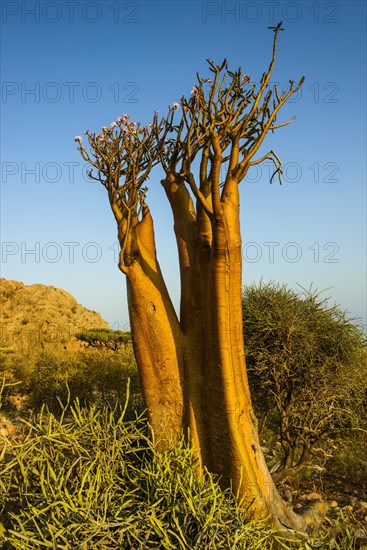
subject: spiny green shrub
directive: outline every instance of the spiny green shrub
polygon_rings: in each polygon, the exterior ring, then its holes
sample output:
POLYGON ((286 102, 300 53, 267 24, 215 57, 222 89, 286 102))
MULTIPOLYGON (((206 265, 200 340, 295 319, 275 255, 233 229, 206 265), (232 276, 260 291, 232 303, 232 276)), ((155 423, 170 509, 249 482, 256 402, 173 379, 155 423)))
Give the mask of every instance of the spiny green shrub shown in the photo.
POLYGON ((336 306, 330 306, 327 300, 321 299, 319 293, 303 291, 299 292, 282 285, 271 282, 245 288, 243 296, 243 314, 246 360, 255 410, 261 422, 277 434, 281 444, 282 455, 274 466, 274 479, 280 481, 301 471, 311 459, 318 460, 314 450, 322 445, 326 437, 334 437, 355 429, 366 429, 367 401, 367 339, 359 322, 349 318, 345 311, 336 306))
POLYGON ((1 465, 2 470, 0 491, 1 521, 4 548, 24 549, 55 548, 152 548, 172 549, 183 548, 264 549, 271 540, 272 531, 262 524, 244 523, 244 512, 240 510, 228 493, 223 493, 208 472, 199 480, 192 454, 182 441, 160 454, 156 453, 145 422, 140 416, 133 421, 124 421, 125 409, 95 408, 81 408, 77 401, 71 408, 64 408, 59 419, 43 408, 37 418, 24 424, 23 437, 19 443, 4 446, 1 465))
MULTIPOLYGON (((229 491, 223 492, 214 477, 205 470, 200 477, 192 452, 182 440, 161 453, 157 453, 146 422, 141 416, 129 421, 125 420, 127 406, 105 407, 98 409, 95 405, 84 409, 76 399, 74 405, 65 405, 59 415, 51 414, 44 406, 38 415, 24 422, 17 439, 11 441, 3 437, 0 455, 0 545, 4 550, 37 550, 41 548, 90 550, 98 548, 125 549, 261 550, 280 548, 288 549, 294 546, 262 522, 246 521, 246 511, 240 508, 229 491)), ((296 548, 328 550, 330 546, 326 534, 323 540, 313 541, 300 538, 296 548)), ((334 548, 338 550, 351 550, 355 549, 352 531, 346 531, 334 548)))

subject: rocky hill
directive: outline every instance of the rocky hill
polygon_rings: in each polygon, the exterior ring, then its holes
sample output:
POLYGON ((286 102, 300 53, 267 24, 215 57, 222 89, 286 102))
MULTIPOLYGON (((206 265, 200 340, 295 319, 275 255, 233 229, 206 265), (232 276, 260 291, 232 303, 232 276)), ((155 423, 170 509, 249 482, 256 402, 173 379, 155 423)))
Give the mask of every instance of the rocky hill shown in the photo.
POLYGON ((27 286, 20 282, 0 278, 0 348, 12 348, 25 353, 39 352, 43 349, 53 351, 78 349, 79 345, 74 336, 77 332, 96 327, 108 328, 108 324, 97 312, 89 310, 78 304, 74 297, 62 289, 51 286, 36 284, 27 286))

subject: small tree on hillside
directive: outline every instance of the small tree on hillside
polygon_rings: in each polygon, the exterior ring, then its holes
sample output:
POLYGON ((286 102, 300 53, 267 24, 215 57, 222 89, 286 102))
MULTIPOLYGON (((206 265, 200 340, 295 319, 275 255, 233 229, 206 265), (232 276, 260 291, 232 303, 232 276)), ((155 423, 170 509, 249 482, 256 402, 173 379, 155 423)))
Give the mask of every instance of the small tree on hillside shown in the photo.
POLYGON ((103 328, 97 328, 93 329, 90 329, 86 331, 75 334, 76 337, 79 341, 84 343, 86 347, 96 348, 102 350, 117 351, 124 348, 129 343, 131 343, 131 333, 129 332, 114 330, 103 328))
POLYGON ((82 157, 92 166, 90 176, 105 187, 117 223, 120 248, 119 268, 126 276, 129 312, 134 348, 149 418, 159 448, 164 448, 168 441, 178 438, 182 430, 188 435, 199 462, 220 475, 222 486, 231 486, 244 505, 251 505, 255 517, 271 517, 275 524, 304 527, 304 523, 282 501, 271 478, 260 447, 245 366, 242 326, 242 254, 239 209, 239 185, 251 167, 268 159, 274 163, 275 171, 281 178, 282 164, 273 149, 257 157, 268 131, 272 132, 294 120, 277 123, 279 111, 304 82, 302 78, 297 85, 291 79, 288 90, 280 93, 277 86, 270 90, 269 84, 276 58, 277 39, 281 28, 279 24, 274 30, 273 52, 269 68, 262 76, 259 87, 250 84, 250 77, 240 70, 230 71, 225 60, 220 66, 208 60, 211 78, 198 76, 189 98, 183 97, 169 109, 167 116, 159 119, 157 114, 148 127, 132 122, 128 115, 121 116, 99 134, 87 133, 90 151, 83 146, 81 136, 76 137, 82 157), (157 162, 164 169, 165 177, 161 182, 172 211, 180 265, 181 283, 181 303, 179 317, 174 309, 157 259, 153 221, 146 199, 147 190, 144 186, 157 162), (226 174, 220 177, 224 167, 226 174))
POLYGON ((307 464, 317 444, 324 439, 342 431, 366 425, 365 414, 367 387, 367 359, 366 336, 358 325, 351 321, 339 307, 330 305, 315 292, 297 292, 280 285, 270 283, 245 288, 243 296, 244 330, 246 337, 246 361, 256 412, 267 425, 278 432, 283 453, 281 461, 277 465, 272 477, 277 481, 282 481, 303 469, 307 464))

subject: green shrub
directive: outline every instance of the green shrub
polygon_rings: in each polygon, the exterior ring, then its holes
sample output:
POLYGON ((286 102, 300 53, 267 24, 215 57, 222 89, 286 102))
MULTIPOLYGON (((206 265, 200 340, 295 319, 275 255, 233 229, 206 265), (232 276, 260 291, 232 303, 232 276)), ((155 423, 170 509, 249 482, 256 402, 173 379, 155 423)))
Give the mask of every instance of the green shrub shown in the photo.
POLYGON ((319 294, 310 292, 297 292, 282 285, 271 283, 245 288, 243 298, 243 310, 246 360, 255 410, 263 424, 277 433, 281 445, 282 455, 273 478, 279 481, 296 473, 306 466, 316 445, 319 447, 324 439, 354 428, 366 426, 367 365, 366 337, 360 325, 337 306, 329 306, 327 300, 320 299, 319 294))
POLYGON ((86 403, 92 400, 93 392, 93 382, 88 376, 86 364, 81 354, 77 353, 70 354, 66 353, 60 354, 42 352, 35 362, 35 367, 30 380, 30 403, 33 409, 40 409, 45 403, 51 411, 55 411, 59 409, 59 400, 65 402, 70 395, 71 403, 78 397, 82 403, 86 403))
POLYGON ((25 393, 29 391, 30 378, 31 378, 34 367, 34 362, 31 360, 11 349, 0 349, 0 381, 3 381, 5 385, 2 395, 3 405, 4 409, 11 407, 9 399, 10 395, 16 393, 25 393))
POLYGON ((84 352, 62 352, 58 353, 42 352, 38 357, 30 359, 12 350, 0 349, 0 380, 5 380, 7 384, 3 394, 3 405, 5 409, 12 406, 9 397, 12 393, 27 397, 27 404, 38 411, 44 403, 54 412, 60 410, 59 400, 64 401, 69 398, 72 402, 77 396, 82 404, 89 405, 96 403, 108 403, 112 405, 117 402, 125 402, 126 396, 125 388, 129 377, 131 381, 131 398, 129 404, 130 413, 135 409, 143 410, 143 403, 140 388, 139 377, 131 343, 127 344, 124 348, 116 352, 92 349, 84 352))
POLYGON ((131 381, 131 401, 129 409, 142 407, 142 402, 137 369, 131 345, 127 345, 125 349, 118 352, 112 352, 93 350, 86 352, 70 353, 64 352, 59 354, 41 353, 37 360, 30 381, 30 403, 33 408, 38 409, 45 403, 52 412, 60 409, 59 401, 65 402, 68 398, 72 403, 77 397, 83 405, 90 405, 94 403, 108 403, 112 405, 117 401, 124 402, 126 398, 125 388, 129 377, 131 381))
POLYGON ((1 520, 5 548, 23 549, 56 548, 156 548, 169 549, 186 548, 261 549, 270 548, 273 532, 261 523, 246 523, 244 510, 240 510, 229 493, 223 493, 211 475, 206 472, 201 480, 197 475, 192 453, 182 441, 161 454, 155 452, 145 424, 141 418, 128 422, 124 421, 124 412, 121 408, 113 410, 107 407, 99 410, 95 407, 82 408, 77 403, 69 410, 64 409, 59 419, 42 408, 40 415, 25 426, 24 438, 20 444, 8 447, 2 457, 2 472, 0 492, 1 520))
MULTIPOLYGON (((45 408, 24 423, 16 441, 11 442, 0 435, 4 443, 0 452, 0 544, 4 550, 37 550, 41 548, 93 550, 97 548, 224 550, 265 550, 273 548, 289 549, 295 547, 263 522, 247 521, 247 511, 240 508, 229 491, 222 492, 215 477, 206 471, 200 477, 192 453, 182 440, 161 453, 156 453, 146 422, 141 416, 129 421, 125 417, 127 406, 82 408, 77 399, 73 405, 62 408, 59 415, 54 415, 45 408)), ((312 541, 300 536, 297 548, 307 550, 330 550, 330 537, 326 532, 321 539, 312 541)), ((333 548, 337 550, 355 550, 354 532, 347 524, 333 548)))
POLYGON ((340 486, 347 487, 350 491, 354 491, 355 495, 361 500, 367 500, 367 432, 352 431, 341 439, 339 437, 335 444, 335 450, 332 457, 328 463, 326 478, 324 482, 328 489, 332 490, 334 485, 337 491, 340 486))

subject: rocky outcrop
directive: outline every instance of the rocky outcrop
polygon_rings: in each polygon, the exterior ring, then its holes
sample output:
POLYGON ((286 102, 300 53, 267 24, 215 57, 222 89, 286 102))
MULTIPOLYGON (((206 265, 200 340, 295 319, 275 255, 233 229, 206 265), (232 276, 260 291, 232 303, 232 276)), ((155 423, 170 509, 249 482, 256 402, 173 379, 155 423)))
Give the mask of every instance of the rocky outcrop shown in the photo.
POLYGON ((26 285, 20 282, 0 278, 0 348, 13 349, 27 354, 36 353, 42 350, 54 351, 79 349, 79 345, 74 335, 78 332, 93 328, 108 328, 108 324, 99 313, 89 310, 78 304, 74 297, 64 290, 55 287, 40 284, 26 285))

